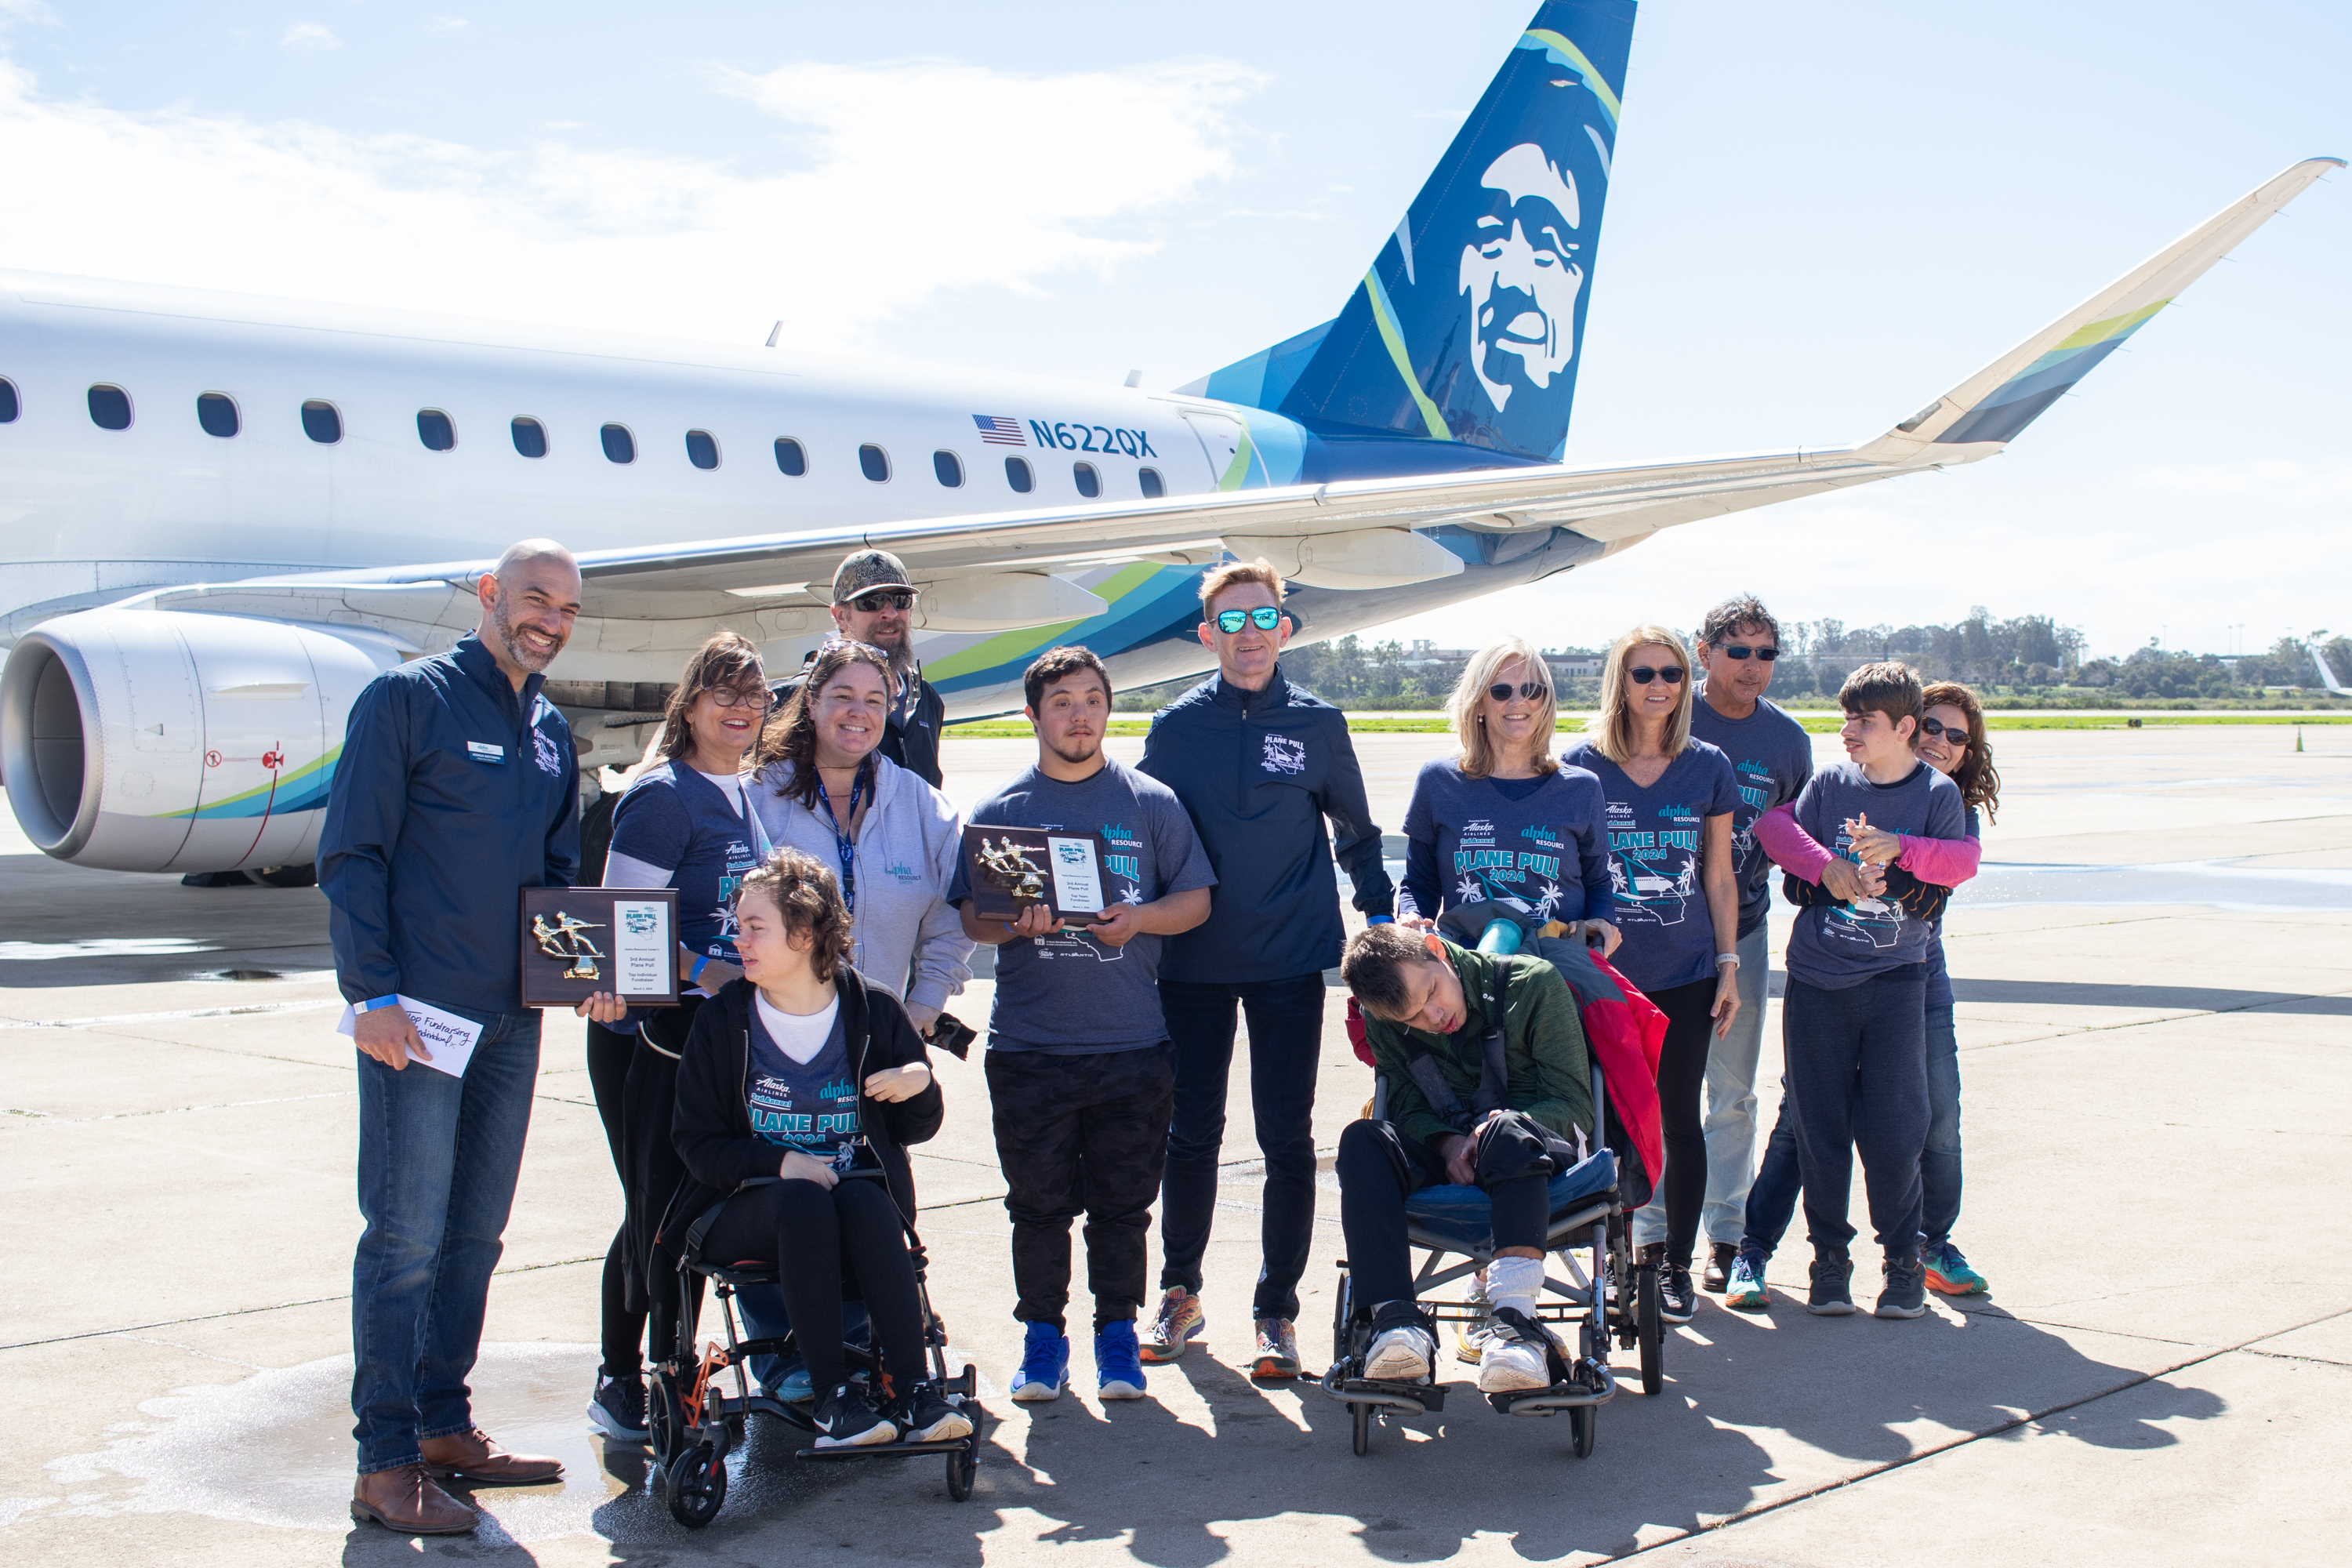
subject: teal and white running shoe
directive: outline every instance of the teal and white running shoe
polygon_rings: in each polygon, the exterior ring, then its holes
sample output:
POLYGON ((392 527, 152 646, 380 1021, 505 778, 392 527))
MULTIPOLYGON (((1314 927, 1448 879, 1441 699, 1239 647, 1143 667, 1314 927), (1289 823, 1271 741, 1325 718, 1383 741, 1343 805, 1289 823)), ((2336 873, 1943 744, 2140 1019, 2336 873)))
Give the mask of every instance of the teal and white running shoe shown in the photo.
POLYGON ((1761 1311, 1769 1309, 1770 1301, 1764 1278, 1767 1257, 1761 1251, 1743 1250, 1734 1260, 1722 1302, 1728 1309, 1745 1311, 1761 1311))

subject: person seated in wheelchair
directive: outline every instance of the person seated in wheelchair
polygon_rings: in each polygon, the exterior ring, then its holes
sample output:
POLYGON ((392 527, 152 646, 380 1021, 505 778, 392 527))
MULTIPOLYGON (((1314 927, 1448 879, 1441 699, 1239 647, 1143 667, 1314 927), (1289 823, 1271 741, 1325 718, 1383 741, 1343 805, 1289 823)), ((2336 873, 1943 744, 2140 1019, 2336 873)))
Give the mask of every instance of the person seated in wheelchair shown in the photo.
POLYGON ((1493 1321, 1478 1373, 1478 1389, 1489 1394, 1549 1386, 1552 1338, 1537 1320, 1553 1175, 1574 1166, 1591 1146, 1593 1118, 1586 1044, 1574 998, 1558 970, 1539 957, 1486 955, 1437 936, 1387 923, 1368 927, 1349 941, 1342 974, 1365 1016, 1368 1039, 1386 1089, 1386 1120, 1357 1120, 1342 1132, 1336 1159, 1347 1257, 1356 1299, 1372 1308, 1373 1332, 1362 1375, 1379 1381, 1429 1382, 1436 1351, 1432 1321, 1415 1303, 1408 1242, 1407 1200, 1421 1188, 1447 1183, 1481 1188, 1491 1205, 1494 1256, 1486 1279, 1493 1321))
POLYGON ((942 1101, 921 1040, 897 998, 847 965, 852 923, 833 872, 802 851, 784 847, 745 876, 736 896, 738 961, 743 972, 698 1013, 680 1060, 672 1137, 692 1184, 670 1212, 691 1217, 724 1202, 701 1247, 707 1260, 772 1263, 818 1399, 814 1416, 820 1448, 963 1437, 971 1423, 925 1380, 925 1328, 908 1231, 913 1192, 906 1145, 931 1139, 942 1121, 942 1101), (843 1342, 845 1267, 867 1310, 886 1375, 870 1389, 850 1380, 843 1342))

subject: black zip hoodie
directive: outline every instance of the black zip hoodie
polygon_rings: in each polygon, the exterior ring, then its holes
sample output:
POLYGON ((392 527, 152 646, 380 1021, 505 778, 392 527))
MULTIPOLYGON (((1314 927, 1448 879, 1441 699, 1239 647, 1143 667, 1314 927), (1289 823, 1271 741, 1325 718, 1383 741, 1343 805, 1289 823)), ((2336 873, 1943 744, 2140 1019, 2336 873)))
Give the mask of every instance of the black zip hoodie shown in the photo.
MULTIPOLYGON (((674 1145, 688 1173, 667 1212, 656 1244, 674 1247, 682 1227, 748 1180, 775 1176, 786 1150, 753 1133, 747 1107, 751 1006, 756 989, 747 979, 728 984, 698 1012, 679 1062, 672 1128, 674 1145)), ((874 1070, 929 1060, 922 1040, 895 997, 845 964, 835 975, 852 1079, 858 1084, 859 1129, 879 1160, 900 1213, 911 1226, 917 1205, 907 1147, 935 1136, 943 1121, 943 1100, 937 1079, 911 1100, 891 1103, 872 1100, 862 1086, 874 1070)))

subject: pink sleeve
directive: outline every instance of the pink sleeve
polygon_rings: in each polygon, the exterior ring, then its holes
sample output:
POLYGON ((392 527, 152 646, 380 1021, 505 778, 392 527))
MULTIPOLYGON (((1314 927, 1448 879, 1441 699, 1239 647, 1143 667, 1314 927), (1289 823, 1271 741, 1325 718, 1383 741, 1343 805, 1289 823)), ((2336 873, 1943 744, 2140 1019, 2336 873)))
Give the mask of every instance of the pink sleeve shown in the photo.
POLYGON ((1981 848, 1979 840, 1974 837, 1948 840, 1906 835, 1901 837, 1903 847, 1896 863, 1923 881, 1943 888, 1953 888, 1972 878, 1979 868, 1981 848))
POLYGON ((1775 865, 1809 883, 1819 885, 1825 865, 1836 858, 1808 833, 1795 819, 1792 804, 1782 804, 1757 818, 1751 830, 1775 865))

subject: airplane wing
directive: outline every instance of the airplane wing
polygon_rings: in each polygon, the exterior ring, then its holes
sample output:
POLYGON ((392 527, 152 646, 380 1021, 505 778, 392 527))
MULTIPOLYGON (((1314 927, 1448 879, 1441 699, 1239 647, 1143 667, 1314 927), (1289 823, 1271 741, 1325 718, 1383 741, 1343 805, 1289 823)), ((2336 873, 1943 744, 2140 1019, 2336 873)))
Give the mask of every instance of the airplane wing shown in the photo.
MULTIPOLYGON (((925 626, 934 629, 1006 629, 1073 620, 1101 611, 1102 600, 1057 574, 1139 559, 1203 564, 1224 552, 1266 555, 1296 580, 1341 586, 1422 580, 1458 569, 1446 551, 1412 531, 1459 522, 1494 531, 1568 527, 1613 552, 1668 526, 1991 456, 2199 276, 2341 159, 2314 158, 2294 164, 1883 435, 1864 444, 1613 468, 1543 465, 1408 479, 1371 479, 762 535, 583 554, 587 602, 572 646, 634 652, 693 649, 719 620, 776 638, 817 629, 833 567, 846 551, 875 545, 900 554, 924 595, 925 626)), ((470 560, 162 589, 131 602, 158 607, 372 626, 420 647, 441 647, 475 621, 472 583, 492 563, 470 560)))

